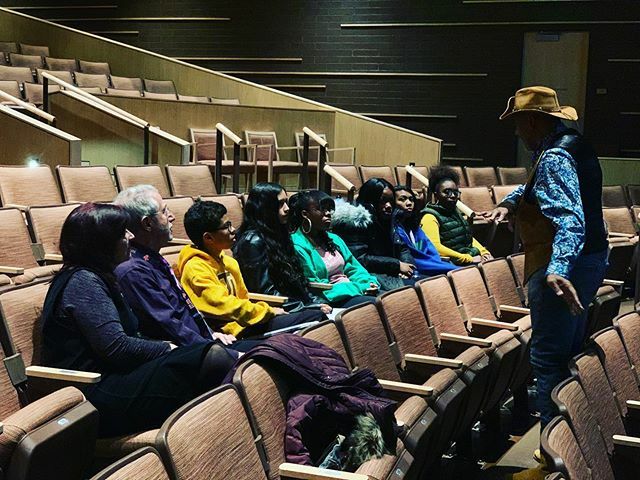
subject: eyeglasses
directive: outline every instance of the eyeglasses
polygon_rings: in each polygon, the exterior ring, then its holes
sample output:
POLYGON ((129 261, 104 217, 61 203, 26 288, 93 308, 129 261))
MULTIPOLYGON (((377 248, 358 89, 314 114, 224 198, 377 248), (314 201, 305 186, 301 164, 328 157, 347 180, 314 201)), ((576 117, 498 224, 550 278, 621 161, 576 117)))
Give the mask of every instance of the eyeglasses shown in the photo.
POLYGON ((218 228, 217 227, 216 231, 228 230, 231 230, 233 227, 233 225, 231 221, 228 221, 226 222, 218 228))
POLYGON ((443 195, 447 197, 460 197, 462 192, 460 190, 456 189, 444 189, 442 192, 443 195))

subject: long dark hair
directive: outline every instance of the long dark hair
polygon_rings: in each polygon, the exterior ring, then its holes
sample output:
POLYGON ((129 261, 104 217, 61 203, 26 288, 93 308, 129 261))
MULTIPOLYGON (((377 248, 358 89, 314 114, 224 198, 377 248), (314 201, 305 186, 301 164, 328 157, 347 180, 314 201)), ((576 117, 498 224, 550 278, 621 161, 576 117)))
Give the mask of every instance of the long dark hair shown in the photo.
POLYGON ((364 206, 372 215, 378 222, 379 220, 377 210, 377 206, 382 196, 383 191, 387 188, 393 190, 393 185, 388 181, 382 178, 371 178, 362 185, 359 191, 359 194, 356 203, 364 206))
POLYGON ((83 267, 88 268, 110 277, 116 265, 116 260, 115 256, 118 243, 125 234, 129 216, 122 207, 108 204, 96 204, 90 202, 77 207, 69 214, 62 227, 60 238, 60 250, 63 256, 64 268, 77 267, 83 267))
MULTIPOLYGON (((290 226, 293 232, 301 227, 304 218, 302 212, 309 209, 314 204, 317 208, 335 210, 335 202, 332 197, 319 190, 306 190, 297 193, 291 197, 290 202, 291 213, 290 216, 290 226)), ((318 239, 322 243, 322 247, 333 254, 337 253, 337 246, 330 238, 326 231, 321 231, 318 239)))
POLYGON ((269 274, 275 286, 278 290, 299 298, 304 298, 308 290, 308 281, 303 274, 303 270, 291 240, 288 225, 280 223, 278 216, 279 204, 278 195, 285 190, 280 184, 271 182, 256 184, 250 191, 244 207, 243 223, 238 232, 238 240, 251 231, 257 232, 262 238, 265 243, 269 274))
POLYGON ((420 226, 421 217, 419 211, 416 210, 417 200, 415 193, 411 188, 405 185, 398 185, 393 187, 394 197, 396 192, 403 191, 408 192, 414 203, 414 210, 411 212, 406 212, 394 205, 394 221, 402 225, 408 231, 413 231, 420 226))

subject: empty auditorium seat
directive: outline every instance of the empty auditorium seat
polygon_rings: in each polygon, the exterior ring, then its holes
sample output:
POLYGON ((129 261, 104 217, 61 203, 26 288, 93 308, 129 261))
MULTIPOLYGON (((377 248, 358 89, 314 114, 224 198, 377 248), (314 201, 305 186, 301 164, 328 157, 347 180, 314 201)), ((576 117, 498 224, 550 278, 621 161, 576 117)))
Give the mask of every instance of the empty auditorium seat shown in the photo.
MULTIPOLYGON (((359 190, 363 183, 361 178, 359 168, 355 165, 347 165, 331 164, 331 167, 334 169, 349 181, 355 186, 356 192, 359 190)), ((332 195, 346 195, 347 193, 345 189, 339 184, 334 180, 331 180, 331 189, 332 195)))
POLYGON ((6 66, 0 65, 0 80, 13 80, 19 82, 19 83, 26 82, 30 83, 34 81, 33 71, 28 67, 24 67, 6 66))
POLYGON ((240 105, 240 100, 236 98, 219 98, 211 97, 210 99, 211 103, 215 104, 226 105, 240 105))
POLYGON ((106 88, 105 93, 109 95, 125 97, 129 97, 142 98, 142 92, 135 90, 128 90, 113 88, 106 88))
POLYGON ((481 186, 490 187, 499 183, 494 167, 465 167, 464 170, 467 181, 468 187, 477 187, 481 186))
POLYGON ((157 451, 151 447, 144 447, 128 455, 109 466, 104 469, 91 478, 91 480, 129 480, 134 478, 138 480, 171 480, 157 451))
POLYGON ((143 93, 144 98, 152 99, 177 101, 178 99, 176 94, 172 93, 161 93, 149 92, 145 90, 143 93))
MULTIPOLYGON (((14 80, 0 80, 0 90, 19 99, 23 99, 22 94, 19 83, 14 80)), ((11 103, 3 98, 0 99, 0 103, 11 103)))
POLYGON ((631 205, 640 205, 640 185, 627 185, 626 190, 627 188, 627 194, 631 205))
POLYGON ((135 78, 123 77, 111 75, 111 83, 115 89, 124 90, 137 90, 138 92, 142 92, 143 88, 142 78, 135 78))
POLYGON ((40 165, 36 167, 8 165, 0 165, 0 197, 3 206, 16 205, 23 207, 35 205, 61 204, 62 200, 55 179, 49 166, 47 165, 40 165))
POLYGON ((9 61, 13 67, 26 67, 34 70, 37 68, 44 68, 44 57, 39 56, 35 55, 26 55, 14 53, 10 53, 9 56, 9 61))
POLYGON ((367 166, 361 165, 359 168, 363 184, 370 179, 375 178, 382 178, 386 180, 393 185, 395 185, 398 183, 395 177, 395 173, 392 167, 387 165, 381 166, 367 166))
POLYGON ((493 200, 496 205, 502 202, 506 196, 518 187, 518 185, 494 185, 491 190, 492 192, 493 200))
POLYGON ((56 172, 63 196, 65 202, 111 202, 118 194, 108 167, 104 166, 77 166, 57 165, 56 172))
POLYGON ((496 167, 497 175, 500 185, 515 185, 526 184, 528 177, 528 172, 526 167, 496 167))
POLYGON ((82 88, 85 87, 98 87, 103 91, 110 86, 108 76, 105 74, 95 74, 76 72, 75 74, 75 78, 77 86, 82 88))
MULTIPOLYGON (((414 189, 418 190, 424 187, 421 183, 416 180, 412 178, 411 181, 411 185, 407 185, 407 174, 406 170, 405 165, 397 165, 395 168, 395 174, 399 184, 402 185, 406 185, 414 189)), ((425 177, 428 178, 428 167, 424 166, 414 166, 413 168, 425 177)))
MULTIPOLYGON (((26 83, 23 84, 24 88, 24 93, 27 101, 32 103, 36 105, 42 105, 43 101, 43 96, 44 86, 40 84, 26 83)), ((48 89, 49 93, 52 93, 60 91, 60 87, 57 85, 52 85, 53 82, 50 82, 48 89)))
POLYGON ((173 214, 175 218, 172 229, 174 243, 187 244, 191 243, 184 227, 184 217, 189 208, 193 205, 193 198, 189 196, 184 196, 180 197, 173 197, 164 199, 169 209, 173 214))
POLYGON ((78 203, 46 206, 36 206, 30 207, 27 211, 27 219, 32 232, 34 241, 41 246, 44 254, 44 259, 53 263, 62 261, 59 244, 62 227, 64 222, 69 214, 80 204, 78 203))
POLYGON ((259 170, 267 174, 267 181, 278 181, 279 174, 296 174, 300 175, 302 172, 302 166, 300 162, 296 161, 284 161, 280 159, 280 152, 285 151, 297 151, 298 147, 294 146, 288 147, 279 147, 275 131, 247 131, 245 133, 246 144, 257 146, 252 150, 259 170))
POLYGON ((186 101, 200 103, 210 103, 210 101, 209 97, 203 96, 178 95, 177 98, 181 101, 186 101))
POLYGON ((227 194, 223 194, 211 196, 205 196, 199 197, 203 200, 216 202, 225 206, 227 210, 227 214, 235 229, 239 229, 243 221, 243 207, 241 199, 238 195, 231 193, 227 194))
POLYGON ((57 71, 61 71, 76 72, 78 69, 78 65, 76 59, 57 58, 49 57, 45 57, 45 62, 47 70, 57 71))
MULTIPOLYGON (((42 73, 44 72, 70 84, 74 84, 73 75, 72 77, 72 72, 64 70, 58 70, 60 71, 52 70, 38 69, 36 71, 37 80, 39 84, 43 84, 43 78, 42 73)), ((49 86, 55 86, 54 82, 49 81, 49 86)))
POLYGON ((144 91, 146 92, 162 94, 173 94, 177 96, 177 91, 174 82, 171 80, 153 80, 145 78, 143 82, 144 86, 144 91))
POLYGON ((609 236, 621 236, 628 237, 632 242, 634 237, 637 237, 638 233, 635 226, 635 222, 630 210, 626 207, 621 207, 617 208, 603 208, 603 216, 608 228, 609 236))
POLYGON ((208 165, 196 164, 191 164, 187 165, 166 165, 166 171, 172 195, 177 196, 190 196, 192 197, 216 195, 217 193, 213 178, 208 165))
POLYGON ((457 166, 447 165, 447 167, 455 171, 459 175, 460 181, 459 187, 467 187, 468 185, 466 177, 462 167, 461 166, 457 166))
POLYGON ((628 202, 624 186, 620 185, 606 185, 602 187, 602 207, 628 207, 628 202))
POLYGON ((149 184, 155 187, 163 198, 170 198, 170 191, 160 166, 156 165, 128 166, 119 165, 114 167, 114 173, 119 192, 133 186, 141 184, 149 184))
POLYGON ((94 62, 79 60, 79 66, 81 72, 86 74, 107 75, 111 73, 109 64, 104 62, 94 62))
POLYGON ((17 43, 13 42, 9 42, 1 41, 0 44, 0 52, 2 52, 6 54, 13 53, 18 53, 18 47, 17 43))
POLYGON ((461 187, 460 189, 461 195, 460 200, 475 212, 489 211, 496 207, 490 191, 487 187, 481 186, 475 187, 461 187))
POLYGON ((547 466, 551 472, 558 472, 568 479, 578 479, 583 480, 596 479, 592 475, 587 464, 584 456, 573 433, 566 420, 561 417, 556 417, 546 426, 541 435, 541 451, 543 455, 547 466))
POLYGON ((49 56, 49 46, 32 45, 21 43, 19 45, 21 54, 26 55, 31 55, 36 56, 45 57, 49 56))

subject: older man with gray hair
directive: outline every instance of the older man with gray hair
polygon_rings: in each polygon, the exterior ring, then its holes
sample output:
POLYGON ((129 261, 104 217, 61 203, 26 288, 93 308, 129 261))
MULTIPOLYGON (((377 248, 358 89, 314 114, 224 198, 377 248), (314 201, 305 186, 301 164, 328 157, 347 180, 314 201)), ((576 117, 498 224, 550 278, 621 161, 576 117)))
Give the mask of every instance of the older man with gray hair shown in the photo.
POLYGON ((168 244, 172 238, 172 224, 175 218, 156 188, 150 185, 137 185, 121 192, 116 198, 114 203, 123 207, 130 216, 129 230, 136 236, 131 243, 131 257, 116 268, 115 273, 123 294, 140 322, 140 330, 145 336, 169 341, 179 346, 190 345, 217 340, 238 350, 249 348, 256 342, 236 342, 235 337, 211 330, 176 278, 169 263, 160 255, 160 249, 168 244))

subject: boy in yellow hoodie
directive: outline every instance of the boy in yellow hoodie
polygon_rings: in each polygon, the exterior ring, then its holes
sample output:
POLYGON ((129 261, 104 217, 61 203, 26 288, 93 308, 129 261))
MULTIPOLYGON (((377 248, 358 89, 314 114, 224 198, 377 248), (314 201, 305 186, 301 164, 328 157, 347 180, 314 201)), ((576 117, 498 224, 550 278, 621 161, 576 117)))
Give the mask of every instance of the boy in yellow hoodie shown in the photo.
POLYGON ((193 303, 205 316, 212 327, 237 337, 253 336, 322 319, 325 315, 316 310, 305 310, 288 315, 282 308, 272 307, 264 302, 254 302, 250 300, 238 263, 233 257, 225 254, 224 250, 230 249, 235 239, 235 230, 224 206, 218 203, 209 201, 196 201, 185 215, 184 223, 186 231, 193 244, 182 249, 178 258, 176 275, 193 303))

